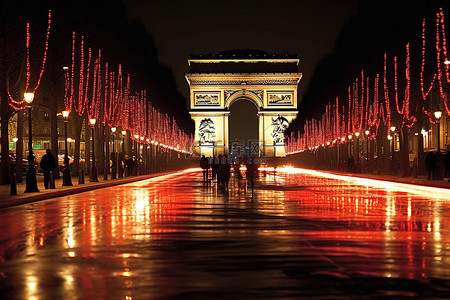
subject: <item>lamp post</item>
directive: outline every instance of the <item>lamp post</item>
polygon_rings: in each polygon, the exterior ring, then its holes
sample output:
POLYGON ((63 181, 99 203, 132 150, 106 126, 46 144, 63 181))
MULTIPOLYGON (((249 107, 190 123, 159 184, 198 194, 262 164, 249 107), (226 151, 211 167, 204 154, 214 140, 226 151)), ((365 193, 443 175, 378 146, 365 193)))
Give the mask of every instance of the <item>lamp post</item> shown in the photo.
POLYGON ((39 192, 37 185, 36 173, 35 164, 35 156, 33 152, 32 141, 32 113, 31 108, 32 108, 31 104, 34 99, 34 93, 24 93, 24 98, 28 105, 27 108, 29 112, 29 138, 28 136, 29 148, 28 162, 29 164, 28 171, 26 177, 26 186, 25 193, 34 192, 39 192))
POLYGON ((436 116, 437 124, 437 152, 439 155, 440 151, 440 119, 442 115, 442 111, 435 111, 434 114, 435 118, 436 116))
POLYGON ((96 119, 92 118, 90 118, 89 121, 91 127, 92 137, 92 165, 90 175, 90 182, 98 182, 96 164, 95 155, 95 151, 94 132, 94 128, 96 123, 96 119))
MULTIPOLYGON (((365 130, 366 140, 366 161, 368 167, 369 164, 369 136, 370 132, 369 130, 365 130)), ((369 172, 369 167, 368 170, 369 172)))
POLYGON ((134 144, 135 144, 134 151, 135 157, 135 161, 133 167, 132 173, 133 175, 137 175, 138 168, 138 155, 139 155, 138 151, 138 147, 139 135, 137 134, 134 135, 135 139, 134 144))
POLYGON ((352 134, 348 135, 348 153, 349 157, 352 156, 352 149, 351 145, 352 139, 352 135, 350 135, 352 134))
POLYGON ((115 137, 116 127, 112 127, 111 130, 113 139, 113 143, 112 160, 111 178, 112 179, 116 179, 116 164, 117 166, 116 158, 115 141, 115 137))
POLYGON ((393 160, 393 159, 394 153, 393 155, 394 149, 393 139, 392 135, 388 135, 388 137, 387 137, 391 144, 391 160, 393 160))
POLYGON ((392 153, 392 160, 394 160, 395 146, 395 134, 396 128, 395 126, 391 126, 390 128, 391 132, 391 136, 392 150, 391 149, 392 153))
POLYGON ((138 167, 139 175, 143 175, 143 165, 144 147, 144 136, 140 136, 140 138, 142 146, 142 155, 141 157, 140 149, 141 145, 138 146, 138 155, 137 159, 138 163, 138 167))
POLYGON ((356 158, 356 163, 359 164, 359 139, 360 133, 358 132, 355 133, 356 139, 356 154, 355 152, 356 158))
POLYGON ((65 141, 65 149, 64 162, 63 181, 63 186, 72 186, 71 177, 69 166, 68 147, 68 131, 67 127, 68 123, 69 111, 65 110, 61 113, 64 119, 64 123, 65 141))

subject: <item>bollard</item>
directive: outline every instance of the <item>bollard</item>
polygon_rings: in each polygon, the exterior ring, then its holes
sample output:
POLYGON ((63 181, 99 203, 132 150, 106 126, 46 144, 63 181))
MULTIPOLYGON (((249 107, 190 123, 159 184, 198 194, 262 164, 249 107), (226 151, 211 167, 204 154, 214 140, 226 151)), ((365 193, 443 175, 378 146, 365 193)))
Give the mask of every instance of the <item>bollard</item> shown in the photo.
POLYGON ((79 171, 79 184, 85 184, 84 176, 84 172, 81 168, 79 171))
POLYGON ((11 179, 10 195, 13 196, 13 195, 17 195, 16 177, 16 176, 15 172, 12 172, 11 179))
POLYGON ((105 181, 108 180, 108 174, 107 176, 108 172, 108 168, 105 167, 104 171, 104 175, 103 178, 105 181))
POLYGON ((53 171, 50 171, 49 186, 50 189, 55 189, 55 177, 53 171))

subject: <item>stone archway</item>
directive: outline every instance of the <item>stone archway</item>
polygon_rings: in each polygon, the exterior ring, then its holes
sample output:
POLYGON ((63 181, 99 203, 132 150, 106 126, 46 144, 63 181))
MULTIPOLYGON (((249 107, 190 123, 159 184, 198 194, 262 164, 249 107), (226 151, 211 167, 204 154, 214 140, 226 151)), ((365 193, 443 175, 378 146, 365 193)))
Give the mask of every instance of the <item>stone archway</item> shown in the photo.
POLYGON ((251 101, 257 108, 258 121, 259 125, 258 144, 254 149, 260 155, 269 156, 285 156, 283 131, 287 124, 297 117, 297 90, 302 74, 297 72, 298 60, 295 55, 270 55, 262 51, 242 50, 225 51, 218 55, 206 55, 193 56, 189 61, 190 73, 186 74, 186 78, 190 87, 190 114, 195 123, 194 154, 209 156, 221 154, 226 155, 230 154, 229 139, 229 123, 230 107, 235 103, 244 99, 251 101))
POLYGON ((243 155, 253 155, 251 154, 259 155, 259 142, 261 138, 259 135, 260 134, 259 125, 260 125, 258 112, 260 108, 257 106, 255 102, 248 98, 241 97, 230 103, 228 110, 230 113, 228 123, 229 145, 228 144, 229 154, 235 157, 239 157, 243 155))

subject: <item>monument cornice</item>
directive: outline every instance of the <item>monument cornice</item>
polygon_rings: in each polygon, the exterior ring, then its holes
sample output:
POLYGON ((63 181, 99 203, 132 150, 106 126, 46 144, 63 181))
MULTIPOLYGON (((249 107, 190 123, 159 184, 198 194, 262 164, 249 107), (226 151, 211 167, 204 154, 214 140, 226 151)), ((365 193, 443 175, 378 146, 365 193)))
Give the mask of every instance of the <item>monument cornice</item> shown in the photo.
POLYGON ((197 73, 186 73, 186 79, 189 85, 203 85, 207 86, 216 85, 291 85, 297 85, 302 77, 302 73, 197 73))

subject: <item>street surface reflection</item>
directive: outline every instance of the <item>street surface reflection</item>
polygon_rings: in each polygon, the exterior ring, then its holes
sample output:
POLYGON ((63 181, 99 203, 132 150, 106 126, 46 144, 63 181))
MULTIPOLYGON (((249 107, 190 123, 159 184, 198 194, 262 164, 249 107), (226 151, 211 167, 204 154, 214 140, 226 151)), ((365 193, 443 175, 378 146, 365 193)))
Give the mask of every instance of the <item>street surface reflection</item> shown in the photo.
POLYGON ((4 299, 150 299, 170 297, 191 298, 257 298, 272 297, 284 298, 312 295, 441 296, 450 295, 450 191, 415 187, 345 177, 293 168, 261 171, 252 192, 243 173, 231 177, 229 192, 216 187, 216 183, 204 184, 200 171, 192 169, 147 180, 0 210, 0 293, 4 299), (320 284, 321 288, 314 288, 313 284, 320 284))

